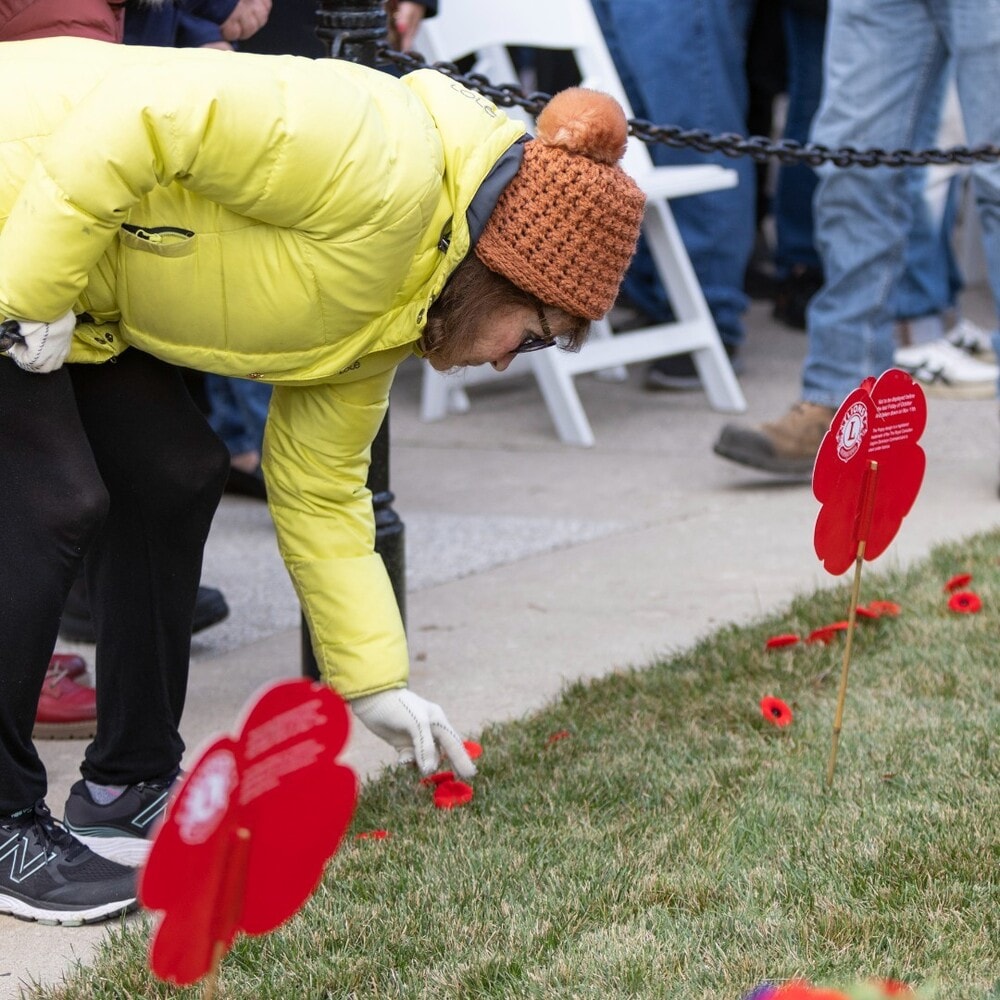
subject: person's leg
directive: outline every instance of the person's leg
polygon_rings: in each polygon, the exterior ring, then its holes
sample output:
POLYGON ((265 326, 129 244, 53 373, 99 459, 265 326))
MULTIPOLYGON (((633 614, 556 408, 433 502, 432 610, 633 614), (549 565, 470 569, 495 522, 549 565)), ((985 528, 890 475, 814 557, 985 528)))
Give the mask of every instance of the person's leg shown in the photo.
MULTIPOLYGON (((774 259, 776 287, 773 312, 775 318, 796 329, 805 330, 808 303, 822 284, 822 270, 815 244, 812 202, 817 180, 814 169, 805 163, 781 164, 778 170, 774 201, 775 245, 774 259)), ((801 143, 808 142, 811 125, 821 99, 826 17, 786 6, 783 12, 783 26, 788 54, 788 103, 783 138, 801 143)))
MULTIPOLYGON (((1000 0, 934 0, 936 14, 954 52, 956 83, 969 145, 973 147, 983 144, 1000 145, 1000 117, 996 114, 995 82, 1000 74, 1000 0)), ((972 166, 973 189, 981 227, 989 280, 995 302, 1000 304, 1000 163, 985 163, 972 166)))
POLYGON ((244 431, 244 443, 249 446, 243 450, 261 452, 272 390, 270 385, 260 382, 244 379, 231 379, 233 394, 239 407, 244 431))
MULTIPOLYGON (((656 123, 743 134, 747 109, 746 44, 753 4, 748 0, 594 0, 593 5, 636 115, 656 123)), ((723 341, 734 348, 743 341, 742 315, 748 302, 742 286, 754 239, 754 163, 748 158, 731 159, 721 154, 708 155, 657 144, 650 147, 654 161, 660 164, 718 163, 737 170, 741 180, 736 188, 672 201, 671 209, 723 341)), ((669 318, 669 308, 662 285, 651 273, 651 263, 639 254, 624 291, 655 319, 669 318)))
MULTIPOLYGON (((817 241, 824 272, 824 285, 809 307, 809 348, 803 371, 802 399, 809 403, 834 408, 869 375, 879 375, 893 365, 891 295, 903 265, 903 252, 912 214, 903 173, 889 168, 840 167, 822 166, 815 201, 817 241)), ((827 33, 824 99, 813 129, 813 141, 832 147, 912 148, 921 111, 937 90, 946 64, 946 50, 925 2, 910 0, 839 0, 831 6, 827 33)))
POLYGON ((233 454, 243 450, 245 446, 245 435, 239 407, 232 388, 233 380, 221 375, 205 374, 204 379, 205 394, 208 405, 208 419, 211 426, 233 454))
POLYGON ((271 385, 251 380, 211 375, 207 377, 206 382, 211 408, 209 420, 213 428, 222 439, 233 457, 249 453, 256 453, 259 462, 271 393, 271 385))
MULTIPOLYGON (((784 417, 756 428, 727 423, 713 446, 717 455, 765 472, 804 479, 810 477, 818 449, 838 406, 866 377, 879 375, 893 365, 891 293, 900 272, 911 213, 901 172, 890 168, 822 166, 814 206, 817 241, 825 281, 808 308, 809 347, 802 374, 801 398, 784 417)), ((920 110, 937 87, 946 62, 945 46, 930 16, 929 0, 835 0, 828 14, 823 101, 813 128, 812 141, 831 147, 910 148, 920 110)))
POLYGON ((24 372, 9 360, 0 357, 0 510, 3 520, 0 543, 0 674, 3 679, 3 695, 0 699, 0 817, 31 806, 46 795, 46 775, 31 738, 40 692, 55 642, 63 602, 76 573, 77 566, 107 510, 108 498, 80 423, 67 369, 43 376, 24 372))
POLYGON ((266 500, 266 489, 261 468, 263 440, 271 394, 271 385, 246 379, 209 375, 205 381, 211 406, 209 421, 229 450, 231 467, 226 486, 227 492, 266 500))
POLYGON ((174 776, 184 748, 178 729, 186 694, 192 617, 201 571, 204 544, 221 494, 228 465, 227 452, 193 401, 178 370, 132 348, 111 365, 73 365, 71 373, 79 411, 101 475, 111 497, 109 514, 86 557, 86 573, 97 637, 98 735, 88 748, 82 770, 84 778, 98 784, 121 785, 174 776))
MULTIPOLYGON (((951 247, 951 227, 954 217, 954 201, 949 192, 955 167, 905 168, 907 194, 913 206, 913 221, 904 251, 904 269, 894 290, 891 309, 897 321, 933 316, 938 319, 938 338, 945 332, 940 316, 954 306, 959 287, 955 283, 957 269, 951 247)), ((917 149, 937 146, 946 85, 951 77, 950 71, 941 77, 939 87, 920 111, 914 143, 917 149)))
MULTIPOLYGON (((822 91, 825 27, 825 18, 787 7, 782 13, 788 54, 789 77, 787 115, 782 138, 804 144, 808 141, 812 122, 820 103, 822 91)), ((817 181, 815 171, 806 163, 780 165, 775 194, 775 212, 776 240, 775 261, 778 279, 787 279, 793 268, 800 267, 820 271, 820 260, 815 248, 812 203, 817 181)))

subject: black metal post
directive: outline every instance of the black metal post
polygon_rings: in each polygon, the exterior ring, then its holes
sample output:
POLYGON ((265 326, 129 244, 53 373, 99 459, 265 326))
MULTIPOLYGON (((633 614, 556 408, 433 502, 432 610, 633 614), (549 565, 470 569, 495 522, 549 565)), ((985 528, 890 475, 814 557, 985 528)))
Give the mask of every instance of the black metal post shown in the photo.
POLYGON ((325 48, 327 56, 371 66, 377 65, 377 46, 386 41, 388 35, 385 0, 318 0, 316 14, 317 23, 316 34, 325 48))
MULTIPOLYGON (((377 63, 377 47, 387 39, 387 25, 384 0, 318 0, 316 14, 317 21, 316 34, 324 45, 328 56, 372 66, 377 63)), ((367 484, 372 493, 376 529, 375 548, 385 564, 402 617, 405 623, 405 534, 403 522, 391 507, 395 496, 389 488, 389 416, 388 412, 373 443, 367 484)), ((302 675, 319 680, 319 672, 306 620, 303 615, 301 626, 302 675)))

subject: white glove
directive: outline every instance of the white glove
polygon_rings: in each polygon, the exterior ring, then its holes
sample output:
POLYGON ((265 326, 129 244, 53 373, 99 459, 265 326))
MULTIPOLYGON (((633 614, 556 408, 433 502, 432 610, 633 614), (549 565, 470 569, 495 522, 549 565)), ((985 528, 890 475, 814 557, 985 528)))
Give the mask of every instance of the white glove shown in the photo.
POLYGON ((423 775, 430 774, 438 766, 439 750, 449 759, 456 774, 462 778, 472 778, 476 773, 476 768, 464 747, 463 742, 438 705, 424 700, 406 688, 385 691, 351 700, 350 705, 356 717, 377 736, 391 744, 398 752, 398 763, 416 763, 423 775))
POLYGON ((23 370, 33 373, 49 373, 61 367, 69 353, 76 322, 74 314, 70 311, 60 318, 49 323, 21 320, 17 320, 19 338, 2 352, 8 356, 23 370))

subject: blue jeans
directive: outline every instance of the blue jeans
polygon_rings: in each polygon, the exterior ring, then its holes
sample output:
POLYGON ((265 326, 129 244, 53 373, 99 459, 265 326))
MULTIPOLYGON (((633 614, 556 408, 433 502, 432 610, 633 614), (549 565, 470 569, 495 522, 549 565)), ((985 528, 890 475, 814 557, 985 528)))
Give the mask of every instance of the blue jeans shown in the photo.
MULTIPOLYGON (((783 138, 801 143, 808 141, 811 124, 820 102, 826 18, 786 7, 782 13, 788 65, 788 104, 783 138)), ((774 199, 774 214, 776 233, 775 263, 777 278, 783 279, 788 277, 793 267, 802 266, 818 270, 821 265, 814 241, 812 202, 817 182, 815 171, 805 163, 780 165, 774 199)))
MULTIPOLYGON (((928 168, 911 167, 903 169, 913 212, 913 219, 904 255, 904 270, 893 292, 892 311, 896 319, 913 318, 939 314, 953 307, 963 284, 952 247, 951 240, 957 213, 958 191, 957 177, 951 177, 941 205, 931 204, 928 195, 928 168)), ((929 99, 919 113, 914 144, 916 148, 925 148, 937 145, 946 86, 951 81, 952 67, 950 63, 938 80, 929 99)))
MULTIPOLYGON (((958 207, 959 177, 953 175, 946 183, 948 187, 941 206, 927 202, 927 168, 907 168, 914 218, 905 252, 905 270, 893 293, 892 312, 898 320, 939 314, 955 307, 957 296, 964 284, 952 247, 952 239, 958 207)), ((926 143, 918 142, 917 146, 934 145, 933 139, 926 143)))
MULTIPOLYGON (((591 0, 635 115, 659 124, 745 134, 748 92, 745 70, 747 38, 754 0, 591 0)), ((743 283, 755 236, 755 167, 749 158, 730 159, 721 154, 705 154, 653 144, 649 149, 657 164, 718 163, 739 171, 739 184, 733 189, 677 199, 670 206, 721 337, 727 344, 738 345, 744 337, 742 315, 748 305, 743 283)), ((669 302, 645 246, 641 246, 624 284, 625 294, 657 322, 670 318, 669 302)))
MULTIPOLYGON (((828 24, 824 99, 813 128, 813 140, 829 146, 912 148, 917 138, 921 111, 938 92, 952 51, 958 92, 970 145, 1000 144, 1000 119, 995 110, 995 82, 1000 74, 1000 0, 832 0, 828 24)), ((809 307, 809 346, 803 372, 803 400, 835 408, 866 377, 880 374, 893 364, 892 294, 903 268, 904 248, 912 222, 912 201, 908 194, 906 173, 897 169, 822 166, 815 202, 817 240, 826 282, 809 307)), ((1000 164, 979 164, 972 171, 993 297, 1000 299, 1000 164)))
MULTIPOLYGON (((904 271, 895 289, 892 310, 896 318, 910 318, 938 314, 953 308, 963 284, 952 247, 951 238, 957 212, 958 190, 957 178, 952 177, 942 204, 930 204, 927 199, 927 167, 905 169, 914 215, 904 256, 904 271)), ((788 108, 783 138, 805 143, 821 99, 826 18, 787 6, 783 12, 783 25, 788 57, 788 108)), ((821 270, 821 262, 815 246, 812 203, 817 181, 816 171, 803 163, 779 167, 774 203, 776 235, 775 265, 778 279, 787 278, 794 267, 801 266, 821 270)), ((915 144, 919 149, 936 145, 945 80, 942 76, 936 95, 921 111, 915 144)))
POLYGON ((272 386, 260 382, 211 374, 206 374, 205 387, 210 406, 209 421, 213 429, 222 439, 233 456, 254 451, 261 452, 264 433, 272 386))

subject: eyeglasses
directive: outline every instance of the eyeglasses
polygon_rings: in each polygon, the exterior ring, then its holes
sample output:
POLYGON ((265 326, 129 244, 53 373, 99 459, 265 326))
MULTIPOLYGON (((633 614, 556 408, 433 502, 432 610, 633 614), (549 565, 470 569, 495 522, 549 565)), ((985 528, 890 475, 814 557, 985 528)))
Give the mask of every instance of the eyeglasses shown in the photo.
POLYGON ((545 349, 553 346, 557 343, 541 305, 536 302, 535 306, 537 315, 543 336, 527 335, 511 353, 516 354, 528 353, 545 349))

